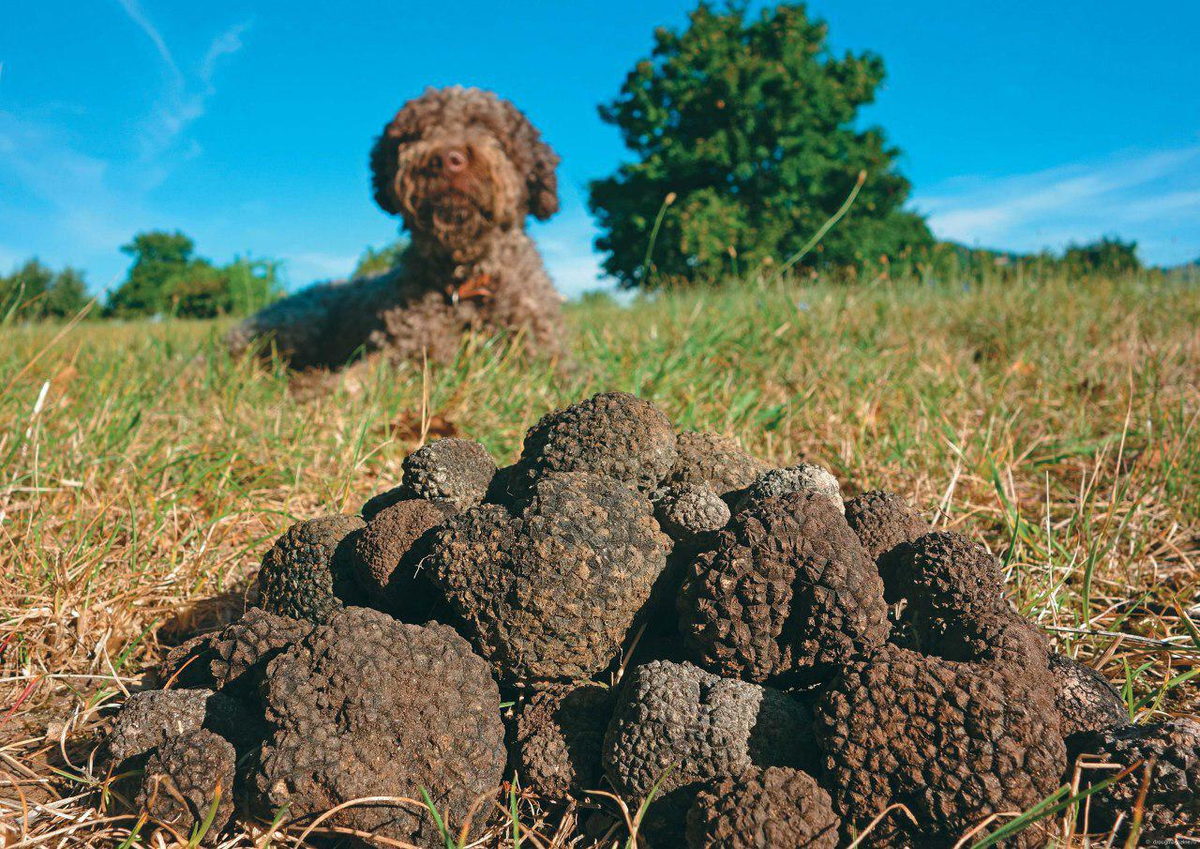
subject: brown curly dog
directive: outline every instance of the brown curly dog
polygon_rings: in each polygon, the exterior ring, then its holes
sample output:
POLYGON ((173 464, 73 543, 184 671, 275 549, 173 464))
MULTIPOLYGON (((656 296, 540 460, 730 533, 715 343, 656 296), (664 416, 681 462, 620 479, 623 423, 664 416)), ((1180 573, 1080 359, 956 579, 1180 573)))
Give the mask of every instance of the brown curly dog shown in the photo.
POLYGON ((442 362, 455 356, 465 330, 525 330, 528 347, 538 354, 554 356, 559 351, 561 324, 560 301, 535 246, 523 227, 527 213, 546 220, 558 210, 556 167, 560 160, 518 108, 489 92, 457 86, 439 90, 431 89, 405 105, 384 129, 370 155, 375 200, 386 212, 400 216, 412 239, 395 268, 376 276, 315 285, 268 307, 243 322, 229 336, 235 354, 268 337, 293 368, 338 368, 360 355, 380 352, 397 359, 428 357, 442 362))

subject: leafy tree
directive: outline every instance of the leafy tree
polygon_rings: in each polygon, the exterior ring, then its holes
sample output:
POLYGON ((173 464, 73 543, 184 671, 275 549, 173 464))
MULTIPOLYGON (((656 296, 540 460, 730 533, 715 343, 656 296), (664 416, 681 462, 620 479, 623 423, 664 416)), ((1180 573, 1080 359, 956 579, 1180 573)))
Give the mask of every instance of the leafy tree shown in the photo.
POLYGON ((227 300, 228 312, 234 315, 248 315, 255 312, 283 296, 283 289, 281 282, 282 261, 267 259, 255 259, 248 256, 238 258, 224 268, 228 293, 227 300))
POLYGON ((351 276, 353 278, 369 276, 385 272, 398 264, 400 256, 408 245, 407 237, 401 237, 378 249, 369 247, 361 255, 351 276))
POLYGON ((1063 263, 1073 272, 1095 272, 1126 273, 1142 270, 1142 264, 1137 255, 1137 242, 1132 240, 1127 242, 1115 237, 1106 236, 1099 240, 1082 245, 1070 245, 1066 250, 1063 257, 1063 263))
POLYGON ((163 312, 169 307, 169 295, 172 277, 187 269, 194 250, 194 242, 181 232, 147 231, 135 235, 131 242, 121 247, 121 251, 134 258, 126 279, 109 297, 108 311, 118 316, 153 315, 163 312))
POLYGON ((849 264, 931 245, 931 236, 921 217, 902 209, 911 184, 894 169, 899 150, 886 144, 881 129, 857 127, 858 108, 870 103, 885 74, 882 59, 873 53, 833 55, 826 44, 827 24, 808 17, 804 4, 782 4, 749 21, 744 4, 731 5, 722 13, 701 2, 684 31, 658 28, 651 56, 638 62, 625 80, 618 98, 600 108, 601 119, 617 127, 636 160, 590 185, 590 206, 603 231, 596 245, 608 254, 603 266, 629 288, 718 278, 754 266, 783 261, 796 252, 846 200, 862 170, 868 176, 850 212, 824 239, 810 261, 849 264))
POLYGON ((9 276, 0 276, 0 317, 18 320, 41 320, 49 318, 61 319, 73 317, 85 308, 89 300, 82 271, 67 267, 57 273, 43 264, 36 258, 31 258, 9 276))

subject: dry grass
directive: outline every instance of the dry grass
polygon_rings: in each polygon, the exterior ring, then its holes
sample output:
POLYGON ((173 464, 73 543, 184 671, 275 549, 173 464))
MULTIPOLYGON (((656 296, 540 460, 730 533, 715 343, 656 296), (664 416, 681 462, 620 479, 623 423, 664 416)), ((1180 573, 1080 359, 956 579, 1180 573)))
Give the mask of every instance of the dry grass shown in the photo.
MULTIPOLYGON (((170 645, 192 630, 212 627, 239 613, 261 550, 293 520, 326 511, 355 511, 363 499, 397 479, 400 462, 426 431, 477 437, 503 460, 516 455, 521 435, 542 413, 603 388, 628 389, 655 400, 681 426, 729 433, 766 458, 780 462, 806 457, 831 467, 849 491, 882 486, 906 494, 941 527, 963 528, 1004 557, 1014 598, 1070 653, 1098 667, 1119 686, 1138 721, 1200 709, 1192 675, 1200 673, 1200 637, 1186 611, 1198 603, 1200 547, 1200 291, 1180 281, 1051 280, 969 286, 892 283, 846 288, 818 281, 802 287, 730 289, 668 295, 625 308, 599 300, 573 307, 576 359, 566 376, 521 360, 498 342, 471 341, 454 367, 437 369, 361 367, 324 390, 289 388, 287 377, 228 360, 218 346, 219 328, 208 324, 83 324, 73 329, 0 327, 0 845, 170 843, 170 835, 144 825, 100 805, 104 778, 88 760, 96 728, 170 645)), ((518 798, 526 846, 551 845, 562 819, 518 798)), ((502 820, 486 837, 476 828, 481 845, 512 845, 512 824, 502 820)), ((274 846, 294 843, 299 830, 274 835, 274 846)), ((267 838, 267 826, 237 841, 267 838)), ((508 797, 485 802, 509 810, 508 797)))

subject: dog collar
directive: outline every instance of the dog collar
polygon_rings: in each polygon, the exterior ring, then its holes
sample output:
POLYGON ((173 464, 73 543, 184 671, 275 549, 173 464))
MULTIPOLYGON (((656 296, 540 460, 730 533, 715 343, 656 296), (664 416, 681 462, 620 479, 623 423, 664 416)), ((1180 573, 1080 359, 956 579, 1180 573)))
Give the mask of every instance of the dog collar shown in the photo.
POLYGON ((482 273, 472 277, 460 284, 451 284, 447 287, 446 294, 451 304, 456 306, 459 302, 475 299, 483 300, 491 296, 493 292, 487 287, 491 282, 491 274, 482 273))

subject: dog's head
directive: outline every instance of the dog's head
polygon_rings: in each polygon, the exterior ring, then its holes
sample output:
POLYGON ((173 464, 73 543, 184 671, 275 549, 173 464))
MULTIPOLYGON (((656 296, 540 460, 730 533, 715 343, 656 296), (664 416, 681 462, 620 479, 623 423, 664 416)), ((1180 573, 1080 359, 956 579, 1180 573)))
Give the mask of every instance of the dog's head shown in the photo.
POLYGON ((387 212, 399 215, 414 236, 433 239, 450 253, 469 252, 489 231, 522 226, 526 213, 544 221, 558 210, 556 167, 560 158, 541 140, 538 131, 514 105, 487 91, 458 87, 431 89, 405 105, 386 126, 370 153, 375 201, 387 212))

